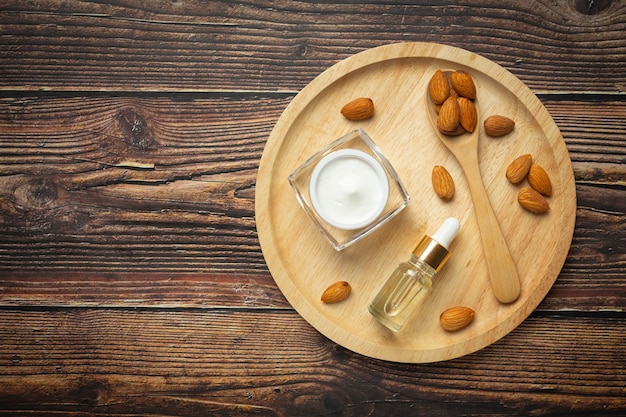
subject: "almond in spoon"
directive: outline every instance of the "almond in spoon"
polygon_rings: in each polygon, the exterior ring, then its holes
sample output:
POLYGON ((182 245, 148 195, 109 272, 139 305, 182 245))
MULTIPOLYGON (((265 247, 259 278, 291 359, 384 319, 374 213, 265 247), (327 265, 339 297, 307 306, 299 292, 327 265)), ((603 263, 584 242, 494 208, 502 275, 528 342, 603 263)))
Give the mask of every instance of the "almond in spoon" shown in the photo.
POLYGON ((437 104, 441 104, 449 97, 450 93, 450 85, 447 76, 441 70, 437 70, 433 75, 430 81, 429 86, 429 93, 433 103, 437 104))
POLYGON ((457 99, 453 97, 448 97, 444 102, 440 109, 437 119, 437 127, 442 133, 449 134, 456 131, 459 126, 460 120, 460 108, 457 99))
POLYGON ((459 70, 454 72, 450 76, 450 82, 453 89, 461 96, 473 100, 477 98, 476 88, 472 78, 469 74, 463 71, 459 70))
POLYGON ((468 132, 472 132, 475 130, 477 123, 477 111, 472 101, 465 97, 459 97, 457 100, 459 106, 460 118, 459 116, 460 124, 464 129, 464 130, 468 132))

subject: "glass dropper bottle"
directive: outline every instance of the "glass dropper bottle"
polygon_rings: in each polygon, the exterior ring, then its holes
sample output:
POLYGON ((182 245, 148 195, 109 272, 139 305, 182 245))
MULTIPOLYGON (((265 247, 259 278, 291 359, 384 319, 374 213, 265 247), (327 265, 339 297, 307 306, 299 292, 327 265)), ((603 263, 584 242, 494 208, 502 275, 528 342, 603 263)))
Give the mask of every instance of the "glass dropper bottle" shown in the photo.
POLYGON ((460 229, 460 224, 457 219, 451 217, 446 220, 432 237, 425 235, 413 251, 409 260, 400 264, 387 280, 368 308, 369 312, 379 321, 393 331, 399 331, 410 317, 416 314, 431 291, 433 277, 443 267, 450 255, 448 248, 460 229))

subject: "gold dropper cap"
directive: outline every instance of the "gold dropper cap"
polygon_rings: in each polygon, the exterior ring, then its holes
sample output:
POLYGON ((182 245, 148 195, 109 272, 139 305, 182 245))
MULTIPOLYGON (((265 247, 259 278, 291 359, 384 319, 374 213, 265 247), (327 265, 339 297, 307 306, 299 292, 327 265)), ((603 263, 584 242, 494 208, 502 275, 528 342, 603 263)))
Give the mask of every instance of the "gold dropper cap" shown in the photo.
POLYGON ((438 272, 444 265, 451 253, 443 246, 429 236, 424 236, 420 242, 413 251, 413 254, 419 259, 429 265, 438 272))
POLYGON ((460 227, 459 221, 454 218, 448 218, 432 237, 425 235, 413 251, 413 255, 433 268, 437 273, 444 265, 450 255, 448 247, 458 232, 460 227))

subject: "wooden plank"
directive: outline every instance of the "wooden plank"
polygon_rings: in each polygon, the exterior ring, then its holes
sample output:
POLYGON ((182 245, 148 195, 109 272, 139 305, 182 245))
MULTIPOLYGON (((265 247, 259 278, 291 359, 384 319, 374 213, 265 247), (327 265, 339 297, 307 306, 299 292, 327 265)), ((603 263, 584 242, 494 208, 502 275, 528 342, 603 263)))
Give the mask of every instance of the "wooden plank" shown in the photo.
POLYGON ((88 413, 111 415, 277 415, 416 415, 448 416, 462 414, 517 415, 620 415, 626 412, 626 347, 621 320, 589 317, 533 316, 511 334, 491 346, 463 358, 434 364, 412 365, 382 362, 355 354, 329 342, 293 312, 269 311, 248 311, 86 310, 28 311, 0 310, 0 387, 0 415, 84 415, 88 413), (550 361, 546 367, 546 357, 559 359, 550 361))
MULTIPOLYGON (((147 97, 32 97, 0 99, 0 281, 2 305, 97 305, 195 307, 216 306, 288 307, 267 270, 256 236, 254 217, 254 189, 258 164, 267 136, 291 97, 238 96, 209 98, 192 95, 169 98, 147 97), (156 164, 154 170, 113 166, 125 160, 156 164)), ((623 162, 626 152, 623 121, 626 116, 625 102, 554 101, 544 97, 544 102, 563 134, 573 163, 577 185, 577 223, 570 253, 557 282, 540 308, 550 310, 623 311, 626 289, 623 283, 625 250, 621 242, 625 229, 623 189, 626 178, 623 162)))
POLYGON ((505 5, 496 0, 444 5, 380 3, 339 4, 281 1, 268 4, 259 0, 243 3, 223 1, 147 2, 105 4, 49 0, 33 2, 4 1, 0 16, 3 32, 0 42, 0 90, 104 91, 298 91, 317 75, 338 61, 362 50, 388 43, 412 41, 435 42, 458 46, 483 55, 506 67, 533 89, 544 91, 623 93, 626 82, 623 66, 626 44, 623 32, 626 21, 626 6, 621 2, 555 2, 551 1, 515 2, 505 5))
POLYGON ((151 307, 174 308, 253 308, 290 309, 289 305, 268 272, 244 273, 234 271, 222 272, 178 273, 145 272, 105 273, 86 272, 4 273, 0 276, 0 306, 29 306, 36 305, 54 308, 68 306, 93 307, 133 307, 140 308, 151 307))

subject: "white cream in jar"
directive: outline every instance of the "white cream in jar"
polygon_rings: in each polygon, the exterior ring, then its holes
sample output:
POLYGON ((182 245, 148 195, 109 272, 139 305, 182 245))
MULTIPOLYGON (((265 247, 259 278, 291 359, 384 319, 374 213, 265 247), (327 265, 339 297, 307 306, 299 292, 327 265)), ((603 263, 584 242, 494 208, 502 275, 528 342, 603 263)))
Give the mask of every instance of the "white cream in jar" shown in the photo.
POLYGON ((331 153, 324 157, 315 167, 311 176, 309 190, 312 205, 320 217, 329 224, 340 229, 353 230, 365 227, 375 221, 385 208, 389 195, 389 182, 385 171, 380 162, 370 155, 362 151, 354 149, 343 149, 331 153))

